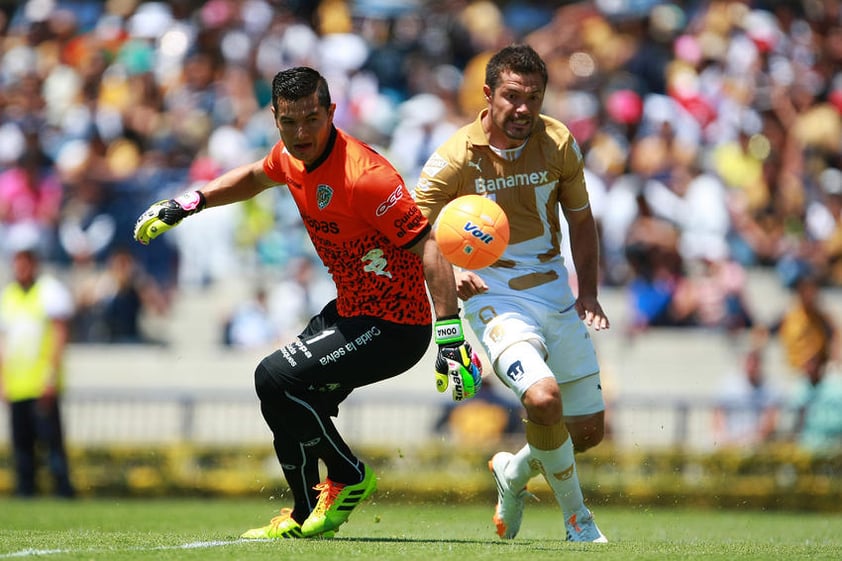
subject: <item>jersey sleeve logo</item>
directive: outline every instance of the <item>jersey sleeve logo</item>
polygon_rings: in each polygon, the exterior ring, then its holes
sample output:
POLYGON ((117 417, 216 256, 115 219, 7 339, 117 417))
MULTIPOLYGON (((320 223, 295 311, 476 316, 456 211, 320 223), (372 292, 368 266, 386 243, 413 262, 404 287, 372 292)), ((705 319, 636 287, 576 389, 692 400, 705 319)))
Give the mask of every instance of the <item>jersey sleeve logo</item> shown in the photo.
POLYGON ((318 208, 321 210, 328 206, 332 198, 333 193, 333 189, 329 185, 323 184, 318 184, 317 191, 316 195, 318 208))
POLYGON ((445 168, 449 163, 437 153, 434 153, 425 164, 421 172, 423 174, 425 174, 430 177, 435 177, 439 171, 445 168))
POLYGON ((383 216, 390 208, 396 205, 398 201, 402 198, 403 194, 402 186, 400 183, 393 192, 389 195, 387 199, 378 206, 375 212, 376 216, 379 217, 383 216))

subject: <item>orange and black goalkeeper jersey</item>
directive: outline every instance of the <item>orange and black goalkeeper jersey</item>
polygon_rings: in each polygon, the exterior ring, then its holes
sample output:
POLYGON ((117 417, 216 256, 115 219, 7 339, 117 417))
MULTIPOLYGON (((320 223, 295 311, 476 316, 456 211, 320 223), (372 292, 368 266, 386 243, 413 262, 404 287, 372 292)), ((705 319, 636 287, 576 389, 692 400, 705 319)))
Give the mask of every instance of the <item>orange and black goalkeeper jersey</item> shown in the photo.
POLYGON ((429 231, 430 225, 415 203, 399 174, 388 161, 362 142, 336 129, 326 156, 314 169, 306 169, 303 163, 289 155, 280 140, 264 159, 263 170, 273 180, 287 185, 298 207, 305 226, 318 254, 332 276, 337 289, 337 308, 343 317, 368 315, 403 324, 422 325, 431 323, 431 310, 427 294, 421 259, 407 250, 429 231))

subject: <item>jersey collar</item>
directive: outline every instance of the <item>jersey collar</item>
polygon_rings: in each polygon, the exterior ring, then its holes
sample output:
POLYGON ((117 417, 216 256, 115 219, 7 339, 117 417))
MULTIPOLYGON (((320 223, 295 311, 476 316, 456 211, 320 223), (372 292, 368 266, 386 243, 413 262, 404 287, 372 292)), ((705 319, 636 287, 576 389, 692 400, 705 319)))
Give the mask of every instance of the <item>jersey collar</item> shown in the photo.
POLYGON ((305 165, 305 169, 308 173, 313 171, 323 163, 329 156, 335 145, 338 134, 336 127, 332 125, 329 139, 324 151, 314 162, 308 165, 305 165))
POLYGON ((467 136, 470 143, 475 146, 489 146, 490 142, 488 136, 482 126, 482 119, 488 111, 488 109, 483 109, 475 120, 467 126, 467 136))

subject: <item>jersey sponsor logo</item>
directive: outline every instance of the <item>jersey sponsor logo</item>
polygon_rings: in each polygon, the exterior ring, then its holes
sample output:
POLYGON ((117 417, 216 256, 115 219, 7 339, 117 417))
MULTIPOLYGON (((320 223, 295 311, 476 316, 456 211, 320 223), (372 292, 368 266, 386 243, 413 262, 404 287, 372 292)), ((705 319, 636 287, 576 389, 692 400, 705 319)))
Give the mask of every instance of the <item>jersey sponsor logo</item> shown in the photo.
POLYGON ((490 179, 477 178, 474 182, 475 192, 478 194, 490 193, 507 189, 529 186, 536 187, 550 183, 549 173, 548 169, 535 172, 514 174, 490 179))
POLYGON ((417 206, 414 206, 399 218, 394 221, 393 225, 398 229, 397 236, 398 238, 402 238, 406 236, 408 232, 417 230, 420 226, 424 218, 420 210, 417 206))
POLYGON ((338 223, 332 221, 318 220, 308 216, 302 216, 302 219, 310 230, 315 233, 332 234, 338 234, 340 231, 338 223))
POLYGON ((474 168, 480 173, 482 172, 481 165, 480 165, 482 161, 482 157, 480 157, 475 163, 472 159, 467 162, 468 167, 470 167, 474 168))
POLYGON ((425 174, 430 177, 435 177, 439 171, 448 166, 448 162, 437 153, 434 153, 427 161, 422 169, 422 174, 425 174))
POLYGON ((387 199, 378 206, 375 212, 376 216, 379 217, 383 216, 390 208, 396 205, 398 201, 402 198, 403 194, 403 185, 399 184, 395 190, 389 195, 387 199))
POLYGON ((366 265, 362 268, 366 272, 372 272, 379 276, 384 276, 391 279, 392 275, 390 271, 387 271, 388 263, 381 248, 376 248, 367 252, 361 259, 366 265))
POLYGON ((330 202, 332 198, 333 193, 333 189, 329 185, 323 184, 319 184, 317 187, 316 197, 318 208, 321 210, 327 207, 330 202))

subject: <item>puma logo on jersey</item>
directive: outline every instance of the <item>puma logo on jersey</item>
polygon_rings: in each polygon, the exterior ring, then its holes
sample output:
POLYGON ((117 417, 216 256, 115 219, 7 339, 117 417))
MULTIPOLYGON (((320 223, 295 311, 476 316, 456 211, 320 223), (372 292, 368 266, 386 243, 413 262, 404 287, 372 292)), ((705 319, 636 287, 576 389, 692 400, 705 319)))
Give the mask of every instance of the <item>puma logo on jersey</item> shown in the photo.
POLYGON ((479 172, 481 173, 482 171, 480 164, 482 162, 482 158, 481 157, 475 162, 471 160, 467 162, 468 167, 470 167, 474 168, 479 172))

